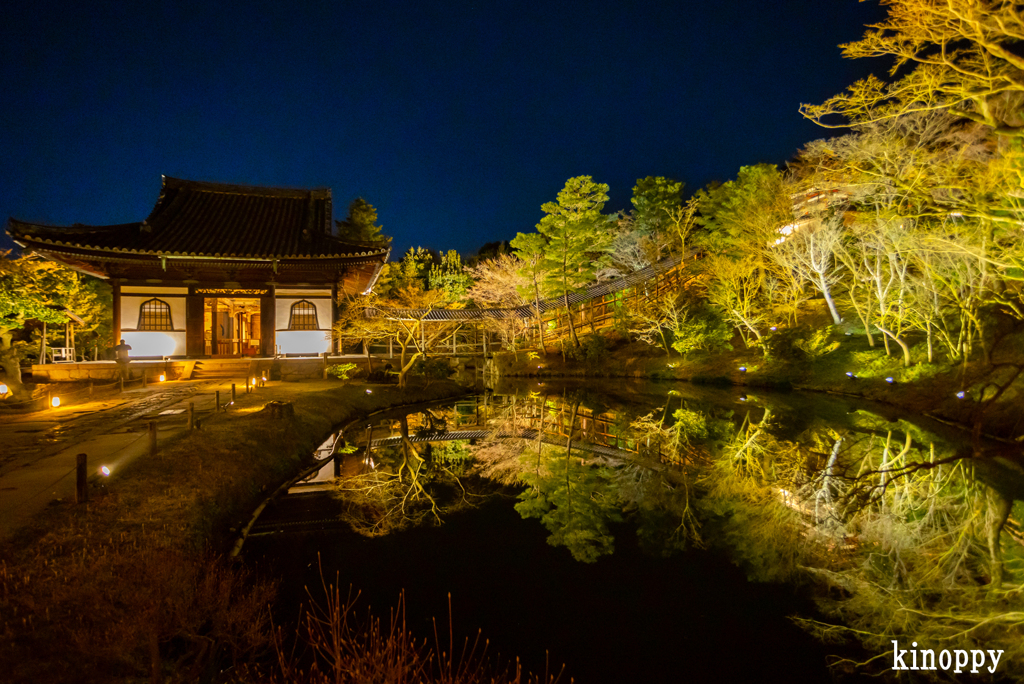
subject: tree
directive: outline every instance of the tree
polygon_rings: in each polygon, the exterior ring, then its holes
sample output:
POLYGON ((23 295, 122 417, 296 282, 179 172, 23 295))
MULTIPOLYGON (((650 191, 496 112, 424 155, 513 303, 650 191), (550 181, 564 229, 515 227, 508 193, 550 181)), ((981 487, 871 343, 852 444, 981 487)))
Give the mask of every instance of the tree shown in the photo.
POLYGON ((456 250, 450 250, 442 256, 440 263, 431 265, 428 275, 428 289, 443 291, 450 302, 464 302, 471 282, 471 277, 463 268, 460 256, 456 250))
POLYGON ((796 275, 800 280, 810 282, 824 297, 834 324, 838 325, 842 320, 837 310, 832 291, 840 276, 841 264, 837 263, 835 253, 839 246, 842 237, 841 224, 841 217, 833 217, 823 222, 815 221, 796 230, 790 235, 779 238, 771 251, 772 257, 780 267, 796 275))
POLYGON ((381 234, 382 226, 377 225, 378 218, 376 209, 362 198, 356 198, 349 206, 348 215, 344 220, 336 222, 339 229, 339 237, 358 242, 378 242, 386 239, 381 234))
POLYGON ((463 302, 452 298, 452 293, 444 289, 428 289, 429 265, 433 263, 430 253, 421 248, 410 248, 403 260, 396 265, 389 277, 368 296, 353 295, 340 302, 339 319, 335 327, 339 334, 353 335, 365 341, 389 342, 400 348, 399 375, 399 387, 407 387, 409 374, 419 360, 427 355, 428 350, 441 340, 454 334, 460 327, 457 322, 427 320, 433 311, 440 308, 460 308, 463 302))
MULTIPOLYGON (((759 344, 762 339, 761 329, 768 314, 763 295, 763 277, 755 259, 739 259, 735 260, 725 256, 713 256, 707 258, 707 270, 714 275, 708 284, 708 298, 711 303, 722 311, 739 333, 745 345, 749 347, 749 338, 752 334, 759 344)), ((763 348, 764 354, 768 353, 767 348, 763 348)))
POLYGON ((894 59, 889 76, 901 75, 889 84, 873 77, 856 82, 846 93, 831 98, 821 105, 801 105, 801 114, 827 128, 887 120, 922 111, 943 110, 986 126, 998 135, 1024 137, 1020 105, 1024 90, 1024 59, 1019 48, 1024 38, 1024 20, 1018 3, 1002 0, 881 0, 889 8, 886 20, 870 27, 861 40, 840 46, 846 58, 887 57, 894 59), (830 123, 838 115, 844 121, 830 123))
POLYGON ((608 186, 594 182, 589 175, 568 179, 565 186, 558 194, 556 202, 543 204, 542 209, 546 215, 537 225, 538 232, 546 238, 547 242, 541 265, 543 276, 542 285, 548 295, 564 297, 571 338, 576 347, 581 346, 573 322, 572 310, 568 297, 571 291, 594 281, 598 269, 603 264, 610 240, 607 228, 608 218, 600 214, 608 197, 608 186))
MULTIPOLYGON (((466 270, 473 281, 466 294, 477 305, 482 307, 511 308, 523 306, 530 300, 521 294, 530 291, 530 283, 524 273, 527 269, 522 260, 514 254, 502 253, 493 258, 483 260, 474 266, 467 266, 466 270)), ((497 332, 501 336, 504 348, 513 351, 518 349, 520 339, 526 334, 531 323, 530 319, 510 314, 502 317, 487 318, 482 322, 485 330, 497 332)))
POLYGON ((613 267, 606 274, 616 276, 626 274, 646 267, 660 260, 665 252, 669 250, 676 237, 674 230, 680 219, 682 183, 661 177, 647 177, 637 180, 631 201, 634 207, 632 212, 619 218, 616 223, 615 233, 609 249, 613 267))
POLYGON ((14 333, 25 325, 26 320, 34 320, 51 324, 63 323, 68 318, 61 309, 54 308, 52 293, 44 284, 45 263, 28 257, 10 259, 10 251, 0 252, 0 365, 4 370, 6 383, 16 395, 23 389, 20 367, 20 355, 13 341, 14 333))
POLYGON ((547 239, 540 233, 519 234, 510 242, 522 267, 518 271, 523 283, 519 286, 518 291, 522 297, 533 301, 535 318, 538 330, 538 346, 542 353, 546 353, 542 317, 542 313, 540 309, 541 287, 544 271, 544 257, 547 247, 547 239))
POLYGON ((708 252, 757 259, 762 269, 767 261, 766 249, 778 238, 780 228, 792 222, 792 199, 781 172, 772 164, 741 167, 736 179, 714 188, 702 190, 696 195, 699 215, 697 222, 703 228, 694 236, 697 244, 708 252))
POLYGON ((467 266, 466 270, 472 281, 467 291, 468 297, 479 306, 505 308, 523 306, 531 298, 523 296, 522 292, 529 292, 530 282, 523 273, 526 266, 522 259, 516 255, 503 253, 491 258, 483 260, 472 266, 467 266))

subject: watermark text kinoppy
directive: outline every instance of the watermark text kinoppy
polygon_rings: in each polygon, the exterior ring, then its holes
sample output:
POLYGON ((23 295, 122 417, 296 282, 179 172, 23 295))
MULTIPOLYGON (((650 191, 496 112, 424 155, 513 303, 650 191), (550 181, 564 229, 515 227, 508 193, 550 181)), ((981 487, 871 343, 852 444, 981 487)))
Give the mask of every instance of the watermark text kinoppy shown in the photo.
POLYGON ((901 650, 897 640, 892 640, 893 648, 893 670, 941 670, 949 671, 952 667, 954 673, 960 673, 966 670, 969 662, 971 666, 969 672, 976 675, 980 668, 987 669, 990 674, 995 672, 1004 650, 970 650, 960 649, 936 651, 932 649, 917 649, 918 643, 912 642, 912 648, 901 650), (992 665, 986 666, 990 661, 992 665))

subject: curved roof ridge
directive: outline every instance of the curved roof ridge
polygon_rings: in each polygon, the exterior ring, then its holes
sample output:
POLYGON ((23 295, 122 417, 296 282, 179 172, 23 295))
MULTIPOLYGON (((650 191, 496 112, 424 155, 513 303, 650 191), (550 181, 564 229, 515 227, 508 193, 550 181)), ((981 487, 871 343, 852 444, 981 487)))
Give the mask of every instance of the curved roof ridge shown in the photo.
POLYGON ((288 197, 301 198, 312 197, 318 199, 330 198, 332 192, 329 187, 305 188, 278 186, 265 186, 182 179, 162 174, 162 190, 185 188, 196 191, 229 194, 239 194, 278 197, 288 197))

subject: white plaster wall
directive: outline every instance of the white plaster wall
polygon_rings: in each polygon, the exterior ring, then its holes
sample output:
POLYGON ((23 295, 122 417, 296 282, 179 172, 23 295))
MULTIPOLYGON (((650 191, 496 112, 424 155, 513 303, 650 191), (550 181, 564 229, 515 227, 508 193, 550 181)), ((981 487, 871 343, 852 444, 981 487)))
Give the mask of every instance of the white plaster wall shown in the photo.
POLYGON ((186 327, 186 298, 178 296, 162 296, 156 293, 144 295, 121 295, 121 323, 123 332, 137 330, 141 303, 156 298, 167 303, 170 307, 172 323, 175 331, 184 331, 186 327))
POLYGON ((122 329, 121 338, 133 348, 129 353, 129 357, 151 357, 174 356, 186 356, 186 332, 182 330, 173 332, 159 331, 139 331, 122 329))
POLYGON ((317 310, 317 321, 320 330, 330 330, 332 326, 331 311, 331 297, 324 298, 308 297, 277 297, 276 302, 276 322, 275 327, 277 331, 287 331, 289 323, 292 305, 304 299, 313 303, 317 310))

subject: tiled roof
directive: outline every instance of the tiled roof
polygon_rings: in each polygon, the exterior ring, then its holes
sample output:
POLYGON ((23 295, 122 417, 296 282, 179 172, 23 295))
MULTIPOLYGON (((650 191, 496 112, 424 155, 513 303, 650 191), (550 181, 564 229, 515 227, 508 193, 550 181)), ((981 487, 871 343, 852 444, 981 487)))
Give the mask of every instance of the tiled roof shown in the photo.
POLYGON ((150 216, 143 222, 109 226, 84 226, 56 227, 9 219, 8 231, 15 240, 23 240, 29 243, 113 253, 164 256, 189 256, 276 259, 281 258, 384 257, 390 249, 387 243, 364 244, 345 242, 332 236, 332 199, 330 189, 309 190, 253 187, 182 180, 164 176, 160 196, 150 216))

